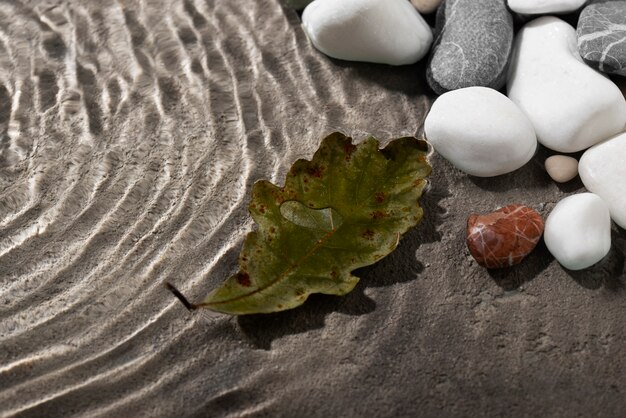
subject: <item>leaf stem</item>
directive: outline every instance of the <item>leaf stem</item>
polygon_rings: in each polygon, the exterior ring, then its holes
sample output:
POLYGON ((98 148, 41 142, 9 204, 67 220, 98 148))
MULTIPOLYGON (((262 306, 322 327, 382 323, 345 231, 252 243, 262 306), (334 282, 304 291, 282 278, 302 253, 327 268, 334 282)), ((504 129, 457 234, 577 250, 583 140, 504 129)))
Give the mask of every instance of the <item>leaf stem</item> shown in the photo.
POLYGON ((198 309, 198 305, 190 303, 188 300, 177 288, 170 283, 169 282, 165 282, 164 284, 167 289, 172 292, 175 297, 190 311, 192 311, 198 309))

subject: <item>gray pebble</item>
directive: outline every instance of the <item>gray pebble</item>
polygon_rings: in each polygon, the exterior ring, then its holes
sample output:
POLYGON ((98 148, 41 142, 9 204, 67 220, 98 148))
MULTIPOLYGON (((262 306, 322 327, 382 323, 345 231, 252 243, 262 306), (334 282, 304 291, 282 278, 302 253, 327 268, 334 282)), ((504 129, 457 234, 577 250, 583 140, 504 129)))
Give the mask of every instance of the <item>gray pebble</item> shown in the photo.
POLYGON ((599 2, 588 5, 581 13, 577 27, 578 45, 579 53, 587 64, 605 73, 615 74, 626 76, 626 2, 622 0, 599 2))
POLYGON ((481 86, 499 89, 505 84, 507 68, 512 49, 513 33, 513 20, 504 0, 447 0, 438 8, 433 50, 427 70, 427 80, 432 89, 439 94, 464 87, 481 86))

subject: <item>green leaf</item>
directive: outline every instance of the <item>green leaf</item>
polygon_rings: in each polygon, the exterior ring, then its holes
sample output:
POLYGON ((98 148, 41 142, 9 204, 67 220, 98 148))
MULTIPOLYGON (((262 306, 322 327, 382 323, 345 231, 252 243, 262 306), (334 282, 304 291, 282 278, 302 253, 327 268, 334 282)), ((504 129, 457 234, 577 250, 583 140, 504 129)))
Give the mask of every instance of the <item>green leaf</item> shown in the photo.
POLYGON ((402 138, 394 140, 384 149, 379 151, 379 142, 372 137, 355 146, 351 139, 338 132, 325 138, 311 161, 297 160, 287 175, 284 188, 280 188, 266 181, 259 181, 254 185, 249 210, 259 229, 247 235, 239 260, 240 270, 216 289, 200 304, 195 306, 235 315, 274 312, 293 308, 300 305, 313 293, 344 295, 352 290, 359 279, 350 273, 355 269, 372 264, 394 251, 401 235, 420 221, 423 213, 418 203, 431 169, 426 160, 427 144, 414 138, 402 138))

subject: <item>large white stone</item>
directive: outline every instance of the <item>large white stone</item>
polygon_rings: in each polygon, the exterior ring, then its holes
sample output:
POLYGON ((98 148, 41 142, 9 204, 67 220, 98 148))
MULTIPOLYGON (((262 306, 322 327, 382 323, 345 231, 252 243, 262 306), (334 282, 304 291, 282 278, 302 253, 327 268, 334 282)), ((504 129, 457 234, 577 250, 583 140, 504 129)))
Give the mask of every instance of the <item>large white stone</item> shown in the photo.
POLYGON ((585 4, 586 0, 508 0, 509 7, 512 11, 523 14, 536 14, 559 13, 566 13, 575 11, 582 7, 585 4))
POLYGON ((598 196, 591 193, 582 193, 565 198, 556 205, 545 222, 544 240, 548 249, 561 265, 570 270, 579 270, 587 268, 602 260, 609 252, 611 245, 611 221, 607 204, 598 196))
POLYGON ((538 141, 550 149, 562 152, 576 152, 587 148, 622 131, 626 124, 626 101, 617 86, 607 78, 586 65, 578 53, 575 29, 565 22, 555 17, 542 17, 529 22, 517 35, 508 80, 508 96, 527 114, 534 126, 538 141))
POLYGON ((587 150, 580 159, 579 168, 579 174, 586 188, 604 199, 608 206, 613 220, 621 227, 626 229, 626 134, 621 134, 587 150))
POLYGON ((537 142, 532 125, 523 112, 507 97, 495 90, 483 87, 469 87, 448 92, 440 96, 434 103, 425 121, 425 135, 436 151, 458 168, 471 175, 485 177, 500 175, 516 170, 528 162, 536 152, 537 142))
POLYGON ((315 0, 305 8, 302 17, 304 30, 315 47, 326 55, 343 60, 360 61, 398 65, 411 64, 416 62, 426 55, 432 42, 432 30, 408 0, 315 0))

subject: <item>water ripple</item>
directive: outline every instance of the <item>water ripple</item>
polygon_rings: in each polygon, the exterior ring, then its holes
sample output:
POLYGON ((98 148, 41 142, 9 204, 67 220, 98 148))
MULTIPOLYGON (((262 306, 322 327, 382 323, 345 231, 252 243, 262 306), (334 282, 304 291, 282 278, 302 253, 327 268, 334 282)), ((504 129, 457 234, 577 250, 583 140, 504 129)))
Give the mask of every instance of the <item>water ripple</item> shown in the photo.
MULTIPOLYGON (((321 137, 337 128, 359 137, 368 132, 385 137, 416 133, 422 121, 425 102, 416 95, 396 93, 390 101, 385 87, 360 76, 357 69, 337 65, 312 49, 300 27, 298 16, 274 0, 247 2, 220 0, 108 0, 100 1, 15 0, 0 2, 0 416, 90 416, 200 414, 210 408, 220 415, 231 401, 249 416, 273 409, 279 400, 254 392, 262 380, 284 378, 287 370, 257 368, 272 355, 254 349, 242 364, 239 356, 248 347, 235 319, 220 316, 207 324, 200 315, 191 319, 162 287, 164 280, 173 280, 189 296, 198 300, 235 269, 236 254, 246 233, 253 227, 246 211, 252 184, 263 177, 279 182, 294 159, 311 156, 321 137), (203 388, 195 399, 189 396, 193 388, 203 388)), ((366 324, 346 332, 356 336, 366 324)), ((303 357, 306 364, 318 357, 303 357)))

